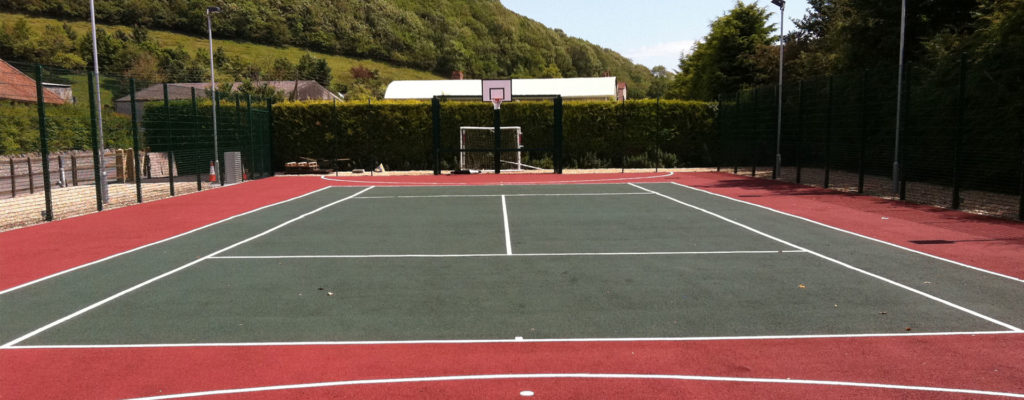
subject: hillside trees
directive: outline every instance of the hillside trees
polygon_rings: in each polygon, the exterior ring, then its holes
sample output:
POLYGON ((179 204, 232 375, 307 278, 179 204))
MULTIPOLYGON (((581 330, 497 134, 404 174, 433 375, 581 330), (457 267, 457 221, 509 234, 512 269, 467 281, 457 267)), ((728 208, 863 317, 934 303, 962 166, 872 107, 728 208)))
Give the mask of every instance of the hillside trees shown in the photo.
MULTIPOLYGON (((209 1, 191 0, 149 1, 145 0, 96 0, 97 21, 113 24, 171 30, 201 36, 206 36, 205 6, 218 5, 223 10, 211 20, 216 37, 273 45, 290 45, 328 53, 379 60, 448 76, 453 70, 461 70, 473 78, 552 75, 551 63, 556 66, 560 75, 567 77, 599 76, 608 73, 627 83, 633 96, 643 96, 653 76, 614 52, 573 37, 507 10, 496 0, 216 0, 209 1)), ((76 0, 0 0, 0 9, 54 17, 84 20, 88 18, 88 3, 76 0)))

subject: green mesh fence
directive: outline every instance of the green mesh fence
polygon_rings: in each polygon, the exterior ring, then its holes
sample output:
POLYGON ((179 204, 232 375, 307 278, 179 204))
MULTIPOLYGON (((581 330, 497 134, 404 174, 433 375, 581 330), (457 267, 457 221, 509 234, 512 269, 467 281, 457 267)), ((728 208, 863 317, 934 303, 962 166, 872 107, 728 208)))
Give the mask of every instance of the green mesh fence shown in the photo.
POLYGON ((780 180, 892 198, 1010 218, 1024 218, 1022 192, 1024 185, 1024 100, 1023 69, 993 71, 966 62, 944 69, 909 66, 906 73, 900 124, 897 128, 897 69, 871 70, 785 83, 783 87, 781 136, 778 131, 777 86, 763 87, 722 95, 718 123, 720 145, 716 156, 720 169, 740 174, 776 178, 780 180), (775 170, 776 141, 780 139, 781 168, 775 170), (898 135, 900 169, 894 171, 898 135))
MULTIPOLYGON (((173 83, 165 104, 163 83, 151 77, 100 75, 99 80, 99 103, 95 99, 93 71, 73 70, 9 61, 0 61, 0 136, 0 208, 4 209, 0 229, 7 229, 52 219, 59 219, 98 210, 192 192, 210 187, 210 163, 214 158, 212 108, 208 83, 173 83), (101 133, 104 152, 95 151, 101 133), (191 100, 193 87, 196 91, 196 101, 191 100)), ((272 175, 269 102, 232 93, 218 103, 218 150, 222 168, 218 175, 223 177, 226 170, 223 160, 225 152, 239 152, 243 166, 241 175, 249 179, 272 175)))

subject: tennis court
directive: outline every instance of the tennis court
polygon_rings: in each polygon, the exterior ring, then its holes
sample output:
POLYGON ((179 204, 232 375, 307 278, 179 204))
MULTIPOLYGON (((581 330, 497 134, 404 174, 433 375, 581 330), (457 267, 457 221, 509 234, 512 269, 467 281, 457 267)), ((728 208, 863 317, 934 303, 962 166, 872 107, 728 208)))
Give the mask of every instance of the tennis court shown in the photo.
MULTIPOLYGON (((526 179, 487 185, 444 182, 319 180, 321 187, 80 267, 0 291, 2 353, 8 360, 61 358, 61 351, 101 352, 84 358, 93 361, 129 358, 108 352, 196 350, 171 359, 203 359, 202 352, 235 349, 304 351, 325 346, 330 350, 306 354, 314 359, 335 352, 372 352, 326 361, 337 372, 374 360, 391 363, 391 373, 338 376, 285 375, 237 387, 228 382, 138 387, 117 393, 116 398, 186 394, 252 396, 328 396, 387 397, 420 393, 450 396, 544 397, 601 396, 625 393, 670 397, 686 392, 725 397, 753 393, 805 396, 770 381, 790 377, 737 373, 722 381, 695 378, 669 366, 690 364, 677 353, 694 343, 752 349, 763 344, 805 346, 808 340, 829 339, 806 357, 820 360, 861 338, 885 349, 901 348, 892 341, 912 340, 905 348, 951 339, 992 341, 986 351, 1016 347, 1024 325, 1024 282, 1018 277, 954 262, 687 184, 686 178, 661 174, 658 179, 596 179, 574 183, 533 184, 526 179), (543 364, 547 353, 550 368, 470 367, 484 361, 452 359, 495 350, 543 364), (658 347, 673 360, 625 361, 620 351, 655 353, 658 347), (466 369, 452 372, 450 364, 401 370, 409 364, 427 363, 419 357, 435 357, 466 369), (761 386, 762 393, 715 387, 729 382, 761 386), (587 366, 564 364, 565 345, 587 366), (402 355, 383 356, 400 346, 402 355)), ((897 372, 884 387, 863 382, 863 375, 830 380, 864 385, 821 384, 813 396, 1024 396, 1019 363, 983 380, 957 379, 931 374, 932 384, 897 372)), ((1011 363, 1022 355, 1019 349, 984 354, 982 362, 1011 363)), ((277 363, 298 363, 292 355, 280 356, 277 363)), ((895 350, 888 357, 912 357, 895 350)), ((706 349, 711 360, 722 355, 706 349)))

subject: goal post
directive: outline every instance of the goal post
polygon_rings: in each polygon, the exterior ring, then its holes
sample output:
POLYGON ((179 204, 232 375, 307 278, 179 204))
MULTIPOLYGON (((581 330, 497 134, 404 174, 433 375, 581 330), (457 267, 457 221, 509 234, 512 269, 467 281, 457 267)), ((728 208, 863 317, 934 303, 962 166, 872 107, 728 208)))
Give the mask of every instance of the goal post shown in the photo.
MULTIPOLYGON (((495 164, 494 156, 495 152, 495 131, 493 127, 468 126, 460 126, 459 131, 459 170, 483 170, 492 168, 495 164)), ((521 126, 501 126, 499 157, 502 169, 515 170, 523 170, 522 155, 523 143, 522 139, 523 135, 521 126)))
MULTIPOLYGON (((499 174, 501 169, 516 170, 540 170, 549 169, 556 174, 562 174, 563 131, 562 127, 563 109, 562 98, 558 95, 535 95, 510 101, 502 97, 501 109, 493 110, 495 125, 487 125, 484 109, 456 102, 479 101, 480 97, 439 95, 433 97, 430 103, 431 132, 433 145, 431 155, 434 175, 440 175, 444 169, 454 174, 476 170, 480 172, 492 171, 499 174), (500 113, 508 110, 509 126, 503 126, 500 121, 500 113), (539 106, 543 107, 545 102, 551 107, 550 114, 545 112, 537 113, 539 106)), ((487 108, 492 109, 494 97, 487 108)))

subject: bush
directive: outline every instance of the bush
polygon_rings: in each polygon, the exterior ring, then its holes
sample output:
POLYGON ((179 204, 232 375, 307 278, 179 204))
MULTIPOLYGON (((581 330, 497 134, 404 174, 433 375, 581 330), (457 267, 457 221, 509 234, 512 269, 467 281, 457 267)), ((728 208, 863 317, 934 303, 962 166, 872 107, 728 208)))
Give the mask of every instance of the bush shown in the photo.
MULTIPOLYGON (((302 157, 318 159, 351 158, 359 168, 369 168, 383 162, 390 169, 432 169, 433 147, 431 110, 429 102, 416 101, 388 102, 375 103, 294 102, 275 104, 273 112, 274 149, 279 170, 284 162, 298 160, 302 157)), ((575 168, 620 167, 623 163, 652 168, 660 158, 662 166, 679 166, 710 165, 709 148, 715 147, 714 104, 701 102, 640 100, 623 102, 596 101, 564 103, 563 125, 564 139, 564 158, 567 166, 575 168)), ((554 165, 544 160, 553 158, 553 109, 550 101, 520 101, 503 104, 501 117, 503 126, 522 126, 525 148, 537 150, 528 152, 524 158, 548 168, 554 165)), ((457 164, 458 132, 460 126, 489 126, 493 124, 493 112, 489 103, 448 101, 442 103, 441 116, 442 167, 449 168, 457 164)))

